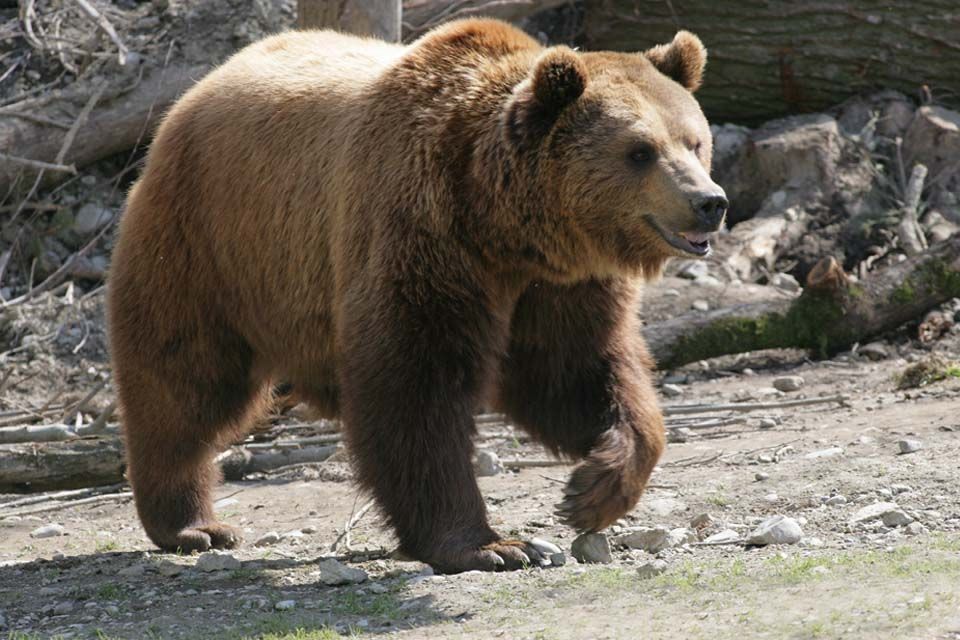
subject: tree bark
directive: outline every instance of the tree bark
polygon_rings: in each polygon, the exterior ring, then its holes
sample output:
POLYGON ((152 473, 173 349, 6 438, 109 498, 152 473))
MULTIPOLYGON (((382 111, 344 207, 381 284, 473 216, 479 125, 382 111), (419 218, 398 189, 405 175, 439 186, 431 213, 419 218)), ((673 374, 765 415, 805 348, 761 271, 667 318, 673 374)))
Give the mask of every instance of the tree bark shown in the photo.
POLYGON ((586 0, 586 29, 588 48, 636 51, 671 40, 677 30, 686 29, 700 36, 710 53, 704 83, 697 95, 710 119, 751 124, 792 113, 822 110, 860 91, 878 88, 897 89, 915 97, 925 84, 935 97, 952 107, 960 107, 960 95, 956 91, 960 68, 960 17, 955 0, 927 0, 880 3, 869 0, 806 3, 787 0, 748 0, 744 2, 719 2, 704 0, 674 0, 670 2, 641 2, 637 0, 586 0))
POLYGON ((393 42, 399 42, 401 37, 401 0, 298 0, 297 26, 302 29, 313 28, 320 29, 329 28, 359 35, 370 36, 393 42))
POLYGON ((932 308, 960 295, 960 232, 932 246, 923 254, 875 272, 859 282, 849 282, 833 258, 822 261, 811 273, 803 293, 794 300, 777 300, 722 309, 705 313, 690 313, 664 322, 647 325, 643 332, 660 367, 668 369, 699 360, 725 355, 772 348, 795 348, 808 349, 818 356, 824 357, 920 318, 932 308))
POLYGON ((0 492, 39 491, 85 487, 116 483, 122 479, 124 465, 122 449, 119 438, 94 438, 61 442, 0 445, 0 492))

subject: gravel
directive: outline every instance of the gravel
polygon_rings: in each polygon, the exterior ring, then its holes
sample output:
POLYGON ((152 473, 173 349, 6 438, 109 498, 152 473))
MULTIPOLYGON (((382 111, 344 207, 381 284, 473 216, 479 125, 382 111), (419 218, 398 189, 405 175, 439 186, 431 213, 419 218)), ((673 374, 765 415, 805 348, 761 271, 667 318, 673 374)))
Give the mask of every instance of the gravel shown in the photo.
POLYGON ((604 564, 612 562, 613 558, 611 553, 609 541, 605 535, 600 533, 589 533, 578 536, 571 545, 571 553, 579 562, 588 563, 600 563, 604 564))

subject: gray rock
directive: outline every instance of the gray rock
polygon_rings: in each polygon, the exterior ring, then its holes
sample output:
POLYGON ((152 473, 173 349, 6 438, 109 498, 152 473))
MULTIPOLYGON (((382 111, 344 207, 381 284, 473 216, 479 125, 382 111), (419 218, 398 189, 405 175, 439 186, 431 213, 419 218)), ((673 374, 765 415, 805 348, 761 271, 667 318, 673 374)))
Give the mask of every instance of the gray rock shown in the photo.
POLYGON ((887 358, 889 354, 885 345, 880 342, 872 342, 860 347, 858 351, 859 354, 873 361, 878 361, 887 358))
POLYGON ((759 428, 764 429, 771 429, 777 427, 777 421, 771 418, 760 418, 758 421, 759 428))
POLYGON ((692 430, 686 427, 677 427, 667 429, 667 438, 669 443, 685 443, 696 437, 696 433, 692 430))
POLYGON ((485 450, 481 450, 476 453, 475 468, 477 476, 482 477, 494 476, 502 473, 504 469, 499 457, 495 452, 485 450))
POLYGON ((765 481, 769 479, 769 474, 764 472, 756 472, 754 476, 755 480, 758 481, 765 481))
POLYGON ((74 610, 75 604, 73 601, 65 601, 58 603, 53 607, 53 611, 54 615, 66 615, 70 613, 74 610))
POLYGON ((141 563, 123 568, 117 571, 117 575, 122 577, 135 578, 144 576, 146 572, 145 568, 141 563))
POLYGON ((914 439, 903 439, 897 442, 901 454, 908 454, 916 452, 922 449, 923 445, 921 441, 914 439))
POLYGON ((267 546, 275 544, 281 540, 281 536, 275 531, 269 531, 262 535, 254 542, 254 546, 259 547, 267 546))
POLYGON ((112 212, 108 209, 96 203, 87 203, 80 208, 75 217, 73 227, 74 231, 79 235, 84 236, 95 232, 110 221, 112 217, 112 212))
POLYGON ((784 392, 792 392, 797 391, 804 386, 804 379, 800 376, 783 376, 774 379, 772 384, 775 389, 784 392))
POLYGON ((904 137, 902 146, 905 166, 911 167, 916 163, 921 163, 927 166, 930 176, 936 176, 937 188, 932 189, 930 207, 946 211, 957 211, 955 195, 960 187, 960 170, 954 160, 960 156, 960 113, 940 106, 927 105, 917 109, 904 137))
POLYGON ((908 493, 913 491, 912 487, 907 485, 899 484, 894 484, 890 486, 890 490, 893 495, 898 495, 904 493, 908 493))
POLYGON ((729 544, 737 542, 740 540, 740 535, 734 530, 730 529, 726 529, 707 537, 704 541, 704 543, 711 544, 729 544))
POLYGON ((882 521, 885 526, 893 528, 905 526, 914 522, 914 518, 910 516, 904 511, 900 509, 896 509, 885 512, 881 517, 882 521))
POLYGON ((828 498, 825 502, 826 505, 831 506, 836 506, 846 504, 848 501, 846 497, 842 495, 835 495, 828 498))
POLYGON ((292 610, 296 605, 296 601, 292 600, 283 600, 276 603, 275 602, 274 609, 278 611, 283 611, 292 610))
POLYGON ((784 273, 777 273, 770 279, 770 284, 776 288, 785 291, 792 292, 796 292, 800 291, 801 287, 795 277, 790 274, 784 273))
POLYGON ((844 454, 844 449, 840 447, 831 447, 826 449, 810 452, 803 457, 806 459, 813 459, 826 458, 838 456, 844 454))
POLYGON ((241 562, 235 556, 228 552, 217 550, 211 550, 200 555, 197 560, 195 566, 196 569, 203 572, 210 572, 226 570, 236 570, 241 568, 241 562))
POLYGON ((927 528, 922 524, 918 522, 911 522, 905 527, 904 531, 907 535, 914 536, 925 534, 927 532, 927 528))
POLYGON ((33 530, 29 535, 33 538, 41 539, 66 535, 65 527, 59 524, 48 524, 33 530))
POLYGON ((668 537, 671 531, 665 527, 659 526, 651 528, 641 528, 633 530, 618 536, 613 539, 614 545, 645 551, 649 553, 655 554, 668 546, 668 537))
POLYGON ((691 306, 693 310, 704 312, 709 311, 710 307, 709 302, 703 299, 700 299, 693 301, 691 306))
POLYGON ((167 577, 173 577, 178 575, 184 571, 185 567, 168 559, 165 559, 158 564, 157 568, 160 575, 167 577))
POLYGON ((637 568, 637 573, 640 579, 648 579, 665 573, 668 568, 668 564, 664 560, 656 559, 652 561, 644 563, 637 568))
POLYGON ((691 280, 695 280, 708 275, 709 269, 709 264, 701 260, 692 260, 684 263, 680 268, 677 273, 679 277, 691 280))
POLYGON ((663 395, 667 397, 677 397, 683 395, 684 390, 681 386, 673 384, 664 384, 661 388, 663 395))
POLYGON ((850 524, 856 525, 860 524, 864 524, 878 520, 882 520, 885 514, 900 510, 900 508, 896 503, 890 502, 878 502, 863 507, 853 514, 850 519, 850 524))
POLYGON ((350 567, 332 558, 327 558, 319 562, 320 578, 323 583, 330 586, 349 584, 357 584, 366 581, 368 577, 367 573, 361 569, 350 567))
POLYGON ((574 540, 571 546, 571 553, 579 562, 586 563, 600 563, 604 564, 609 563, 613 560, 608 539, 604 534, 598 533, 588 533, 579 536, 574 540))
POLYGON ((558 567, 566 565, 566 558, 565 553, 561 552, 559 553, 550 554, 549 558, 552 566, 558 567))
POLYGON ((763 546, 773 544, 796 544, 802 539, 803 533, 799 523, 794 518, 778 515, 763 521, 747 538, 745 543, 750 546, 763 546))
POLYGON ((695 529, 706 529, 715 523, 714 518, 710 514, 705 512, 706 513, 701 513, 691 519, 690 526, 695 529))

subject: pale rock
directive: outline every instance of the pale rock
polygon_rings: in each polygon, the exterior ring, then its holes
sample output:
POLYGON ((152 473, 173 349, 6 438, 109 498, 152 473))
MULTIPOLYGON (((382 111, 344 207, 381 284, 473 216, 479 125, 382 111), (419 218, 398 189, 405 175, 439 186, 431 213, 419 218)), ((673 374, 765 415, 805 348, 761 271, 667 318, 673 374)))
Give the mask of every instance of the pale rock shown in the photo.
POLYGON ((145 567, 142 564, 138 564, 123 568, 117 571, 118 576, 130 578, 136 578, 144 576, 146 571, 145 567))
POLYGON ((274 605, 274 609, 278 611, 285 611, 294 609, 296 605, 296 601, 292 600, 283 600, 278 602, 274 605))
POLYGON ((677 397, 683 395, 684 389, 678 385, 672 384, 664 384, 661 388, 663 395, 667 397, 677 397))
POLYGON ((66 535, 66 528, 59 524, 48 524, 35 529, 30 533, 30 537, 40 539, 66 535))
POLYGON ((919 440, 913 439, 903 439, 898 442, 898 447, 901 454, 908 454, 916 452, 923 448, 923 444, 919 440))
POLYGON ((345 565, 337 560, 332 558, 328 558, 320 561, 319 566, 321 581, 330 586, 349 584, 358 584, 367 580, 368 576, 365 571, 345 565))
POLYGON ((885 345, 880 342, 872 342, 862 346, 858 349, 857 353, 873 361, 879 361, 887 358, 889 354, 885 345))
POLYGON ((703 299, 700 299, 693 301, 691 306, 693 310, 703 312, 709 311, 710 307, 709 302, 703 299))
POLYGON ((111 211, 96 203, 87 203, 82 206, 75 216, 73 227, 74 231, 81 236, 92 234, 111 221, 112 217, 111 211))
POLYGON ((674 498, 666 497, 661 498, 656 498, 648 500, 642 503, 643 508, 661 518, 666 517, 676 512, 687 510, 687 505, 681 501, 674 498))
POLYGON ((273 545, 277 543, 281 540, 281 536, 275 531, 269 531, 260 536, 254 543, 254 547, 260 547, 273 545))
POLYGON ((774 379, 772 384, 775 389, 782 392, 792 392, 797 391, 804 386, 804 379, 800 376, 783 376, 774 379))
POLYGON ((910 516, 904 511, 900 509, 896 509, 887 512, 882 515, 882 521, 885 526, 893 528, 905 526, 914 522, 914 518, 910 516))
POLYGON ((504 468, 499 457, 495 452, 486 450, 481 450, 477 452, 475 462, 475 469, 477 476, 484 477, 495 476, 503 472, 504 468))
POLYGON ((878 520, 882 520, 885 514, 900 510, 900 508, 895 502, 877 502, 861 508, 851 516, 850 523, 855 525, 860 524, 864 524, 878 520))
POLYGON ((157 565, 157 569, 160 575, 167 577, 174 577, 182 573, 185 569, 184 565, 176 563, 168 559, 164 559, 157 565))
POLYGON ((795 277, 790 274, 784 273, 777 273, 771 278, 770 283, 773 286, 778 289, 792 293, 800 291, 801 287, 795 277))
POLYGON ((574 540, 571 546, 571 552, 574 558, 583 563, 600 563, 604 564, 609 563, 613 560, 608 539, 603 533, 587 533, 579 536, 574 540))
POLYGON ((803 533, 799 524, 794 518, 778 515, 763 521, 748 537, 745 542, 748 546, 761 546, 773 544, 796 544, 802 539, 803 533))
POLYGON ((835 495, 830 497, 825 500, 825 504, 829 506, 836 506, 846 504, 848 501, 846 497, 842 495, 835 495))
POLYGON ((668 564, 664 560, 657 559, 643 564, 636 568, 639 579, 648 579, 662 574, 668 570, 668 564))
POLYGON ((740 540, 740 536, 739 533, 731 529, 725 529, 706 538, 703 542, 707 544, 727 544, 734 543, 740 540))
POLYGON ((197 560, 195 566, 196 569, 203 572, 210 572, 226 570, 236 570, 241 568, 241 564, 240 560, 230 553, 225 551, 215 550, 211 550, 200 555, 197 560))

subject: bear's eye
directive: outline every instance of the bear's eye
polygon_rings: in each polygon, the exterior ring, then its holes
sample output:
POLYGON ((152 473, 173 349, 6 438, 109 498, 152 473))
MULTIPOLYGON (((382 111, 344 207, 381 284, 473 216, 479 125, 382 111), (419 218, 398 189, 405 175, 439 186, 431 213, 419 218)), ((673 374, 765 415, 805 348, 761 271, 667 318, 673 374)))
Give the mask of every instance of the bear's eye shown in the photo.
POLYGON ((634 164, 640 166, 645 166, 652 162, 656 156, 656 151, 650 145, 640 145, 632 149, 629 154, 629 160, 634 164))

